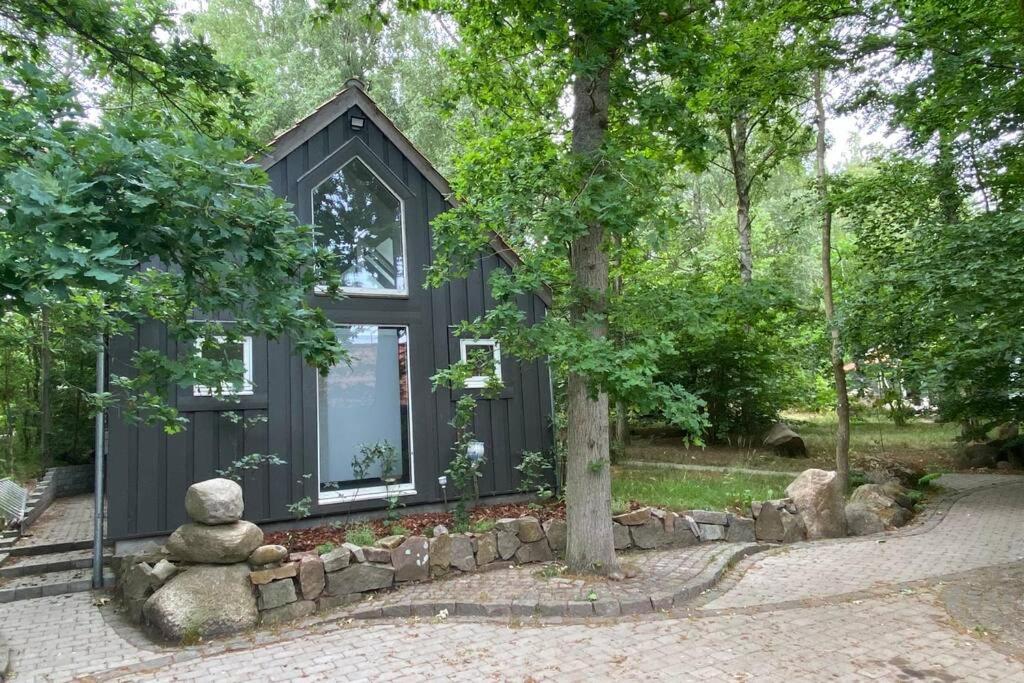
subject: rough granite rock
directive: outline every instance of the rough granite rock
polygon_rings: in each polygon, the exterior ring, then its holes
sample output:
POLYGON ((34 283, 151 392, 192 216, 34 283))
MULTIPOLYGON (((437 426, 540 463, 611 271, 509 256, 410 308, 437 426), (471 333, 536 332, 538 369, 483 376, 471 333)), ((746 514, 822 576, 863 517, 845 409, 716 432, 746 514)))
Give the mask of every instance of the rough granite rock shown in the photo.
POLYGON ((282 606, 266 610, 260 613, 260 625, 269 626, 280 624, 313 614, 316 610, 316 603, 311 600, 299 600, 282 606))
POLYGON ((865 484, 855 489, 849 502, 862 504, 880 517, 887 528, 895 528, 905 525, 912 516, 909 510, 901 506, 897 502, 887 495, 883 487, 876 484, 865 484))
POLYGON ((755 523, 755 535, 757 540, 769 542, 782 542, 785 532, 780 511, 768 501, 759 506, 759 510, 755 523))
POLYGON ((566 546, 567 538, 567 528, 565 520, 554 519, 545 521, 542 526, 552 551, 564 551, 566 546))
POLYGON ((143 610, 146 621, 157 629, 164 637, 176 641, 198 637, 205 638, 237 633, 254 627, 258 621, 256 598, 248 578, 250 570, 246 563, 228 565, 196 565, 176 575, 146 601, 143 610))
POLYGON ((424 581, 429 579, 429 542, 425 536, 411 536, 391 551, 391 561, 395 574, 395 581, 424 581))
POLYGON ((695 534, 686 519, 681 517, 677 519, 671 534, 671 544, 678 547, 683 547, 695 545, 700 542, 699 536, 695 534))
POLYGON ((503 560, 508 560, 512 558, 519 547, 521 543, 516 533, 512 531, 499 530, 497 533, 497 546, 499 557, 503 560))
POLYGON ((543 530, 539 522, 535 517, 529 516, 525 516, 518 519, 518 537, 524 544, 538 541, 544 538, 543 530))
POLYGON ((185 509, 190 519, 201 524, 213 525, 228 524, 240 520, 244 507, 242 489, 238 483, 225 478, 215 478, 195 483, 189 487, 185 496, 185 509))
POLYGON ((272 564, 283 561, 287 557, 288 553, 287 549, 283 546, 279 545, 262 545, 254 550, 248 559, 249 564, 254 567, 272 564))
POLYGON ((804 524, 809 540, 842 537, 846 535, 845 503, 845 493, 840 487, 840 483, 836 472, 817 469, 809 469, 802 472, 786 489, 787 496, 792 499, 804 524))
POLYGON ((476 567, 476 563, 472 547, 471 539, 467 536, 463 534, 456 534, 451 536, 451 566, 464 571, 473 571, 476 567))
POLYGON ((699 510, 692 510, 689 515, 699 524, 710 524, 723 526, 727 526, 729 522, 729 517, 728 513, 723 512, 699 510))
POLYGON ((137 624, 142 618, 144 604, 148 599, 163 583, 149 564, 141 562, 127 567, 122 571, 118 587, 121 593, 128 617, 137 624))
POLYGON ((342 595, 389 588, 394 583, 394 569, 389 566, 373 564, 354 564, 340 571, 327 574, 327 592, 333 595, 342 595))
POLYGON ((613 516, 613 522, 627 526, 636 526, 646 524, 651 517, 651 508, 645 507, 636 510, 613 516))
POLYGON ((534 542, 525 543, 518 548, 515 554, 516 561, 521 564, 550 561, 554 559, 551 549, 546 540, 542 539, 534 542))
POLYGON ((437 536, 429 540, 429 546, 428 550, 430 567, 438 567, 446 569, 451 565, 452 551, 452 538, 449 534, 445 533, 437 536))
POLYGON ((518 518, 501 518, 496 521, 494 526, 495 530, 509 532, 509 533, 518 534, 519 520, 518 518))
POLYGON ((351 559, 358 563, 366 562, 366 559, 361 547, 353 543, 344 542, 341 547, 346 548, 351 552, 351 559))
POLYGON ((478 566, 483 566, 498 559, 498 553, 496 535, 494 532, 487 532, 478 535, 476 538, 476 562, 478 566))
POLYGON ((629 527, 632 538, 633 545, 643 549, 651 549, 668 545, 672 540, 672 535, 666 532, 662 521, 654 517, 649 517, 646 523, 639 525, 634 525, 629 527))
POLYGON ((802 438, 785 423, 779 422, 774 424, 765 437, 764 441, 764 445, 772 448, 780 455, 786 457, 807 457, 806 447, 802 438))
POLYGON ((375 545, 380 548, 391 550, 395 549, 405 541, 405 535, 391 535, 378 540, 375 545))
POLYGON ((243 520, 215 526, 191 523, 180 526, 169 537, 167 547, 173 557, 189 562, 207 564, 233 564, 246 561, 252 552, 263 543, 263 532, 256 525, 243 520))
POLYGON ((298 570, 298 580, 302 597, 307 601, 315 599, 322 593, 326 585, 326 578, 324 564, 321 559, 313 556, 307 556, 299 559, 298 570))
POLYGON ((268 610, 280 607, 289 603, 295 602, 298 598, 295 589, 295 583, 289 578, 258 586, 259 597, 258 606, 260 610, 268 610))
POLYGON ((298 574, 298 563, 294 562, 290 562, 280 566, 262 570, 255 570, 250 573, 250 580, 253 585, 265 585, 277 580, 294 577, 298 574))
POLYGON ((612 527, 614 548, 617 550, 622 550, 627 549, 632 546, 632 542, 629 531, 629 527, 624 525, 612 522, 612 527))
POLYGON ((864 536, 885 531, 885 525, 881 518, 872 508, 861 502, 850 502, 845 507, 848 533, 852 536, 864 536))
POLYGON ((343 546, 335 548, 319 557, 324 567, 324 572, 334 572, 348 567, 352 559, 353 553, 349 547, 343 546))
POLYGON ((367 562, 387 564, 391 562, 391 550, 385 548, 381 548, 368 546, 362 548, 362 550, 367 562))
POLYGON ((782 539, 782 543, 792 543, 805 540, 807 532, 806 527, 802 518, 799 514, 794 514, 785 509, 779 511, 784 531, 782 539))
POLYGON ((731 543, 748 542, 756 542, 755 527, 755 523, 753 519, 731 516, 729 525, 726 530, 726 541, 731 543))

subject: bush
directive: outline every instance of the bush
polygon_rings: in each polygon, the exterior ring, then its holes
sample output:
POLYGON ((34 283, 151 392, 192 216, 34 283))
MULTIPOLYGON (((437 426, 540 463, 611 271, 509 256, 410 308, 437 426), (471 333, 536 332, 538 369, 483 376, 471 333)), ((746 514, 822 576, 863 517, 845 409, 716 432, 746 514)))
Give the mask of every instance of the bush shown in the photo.
POLYGON ((368 525, 360 525, 347 530, 345 536, 347 542, 362 546, 372 546, 377 539, 372 528, 368 525))

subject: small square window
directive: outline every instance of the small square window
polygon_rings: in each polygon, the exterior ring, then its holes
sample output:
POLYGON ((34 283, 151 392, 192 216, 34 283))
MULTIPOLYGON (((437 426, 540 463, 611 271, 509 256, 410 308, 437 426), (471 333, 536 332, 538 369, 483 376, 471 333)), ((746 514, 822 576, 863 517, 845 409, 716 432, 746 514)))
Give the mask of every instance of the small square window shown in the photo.
POLYGON ((501 364, 500 347, 497 341, 493 339, 486 339, 468 340, 460 340, 461 360, 469 365, 473 373, 465 382, 465 388, 484 388, 488 386, 492 376, 500 382, 502 378, 501 373, 501 364))
MULTIPOLYGON (((253 377, 253 365, 252 336, 247 336, 238 342, 226 343, 226 337, 218 336, 215 340, 222 345, 221 349, 227 361, 239 361, 243 364, 244 370, 242 383, 225 383, 218 389, 197 384, 193 386, 193 396, 233 396, 252 395, 254 386, 253 377)), ((203 338, 198 338, 195 343, 197 355, 202 356, 203 338)))

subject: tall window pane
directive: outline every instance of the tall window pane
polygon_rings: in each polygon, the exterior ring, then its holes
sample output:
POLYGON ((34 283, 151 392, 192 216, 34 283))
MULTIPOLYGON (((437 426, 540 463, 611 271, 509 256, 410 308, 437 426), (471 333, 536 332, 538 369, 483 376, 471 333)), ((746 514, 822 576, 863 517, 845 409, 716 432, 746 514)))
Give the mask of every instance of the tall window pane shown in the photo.
POLYGON ((327 492, 408 481, 410 446, 409 433, 408 342, 405 328, 360 325, 336 327, 336 335, 351 358, 350 364, 341 363, 319 380, 319 425, 320 491, 327 492), (393 446, 394 458, 389 472, 383 471, 380 461, 375 461, 361 473, 355 462, 364 447, 382 444, 393 446))
POLYGON ((342 271, 341 277, 344 287, 354 290, 378 290, 382 292, 406 292, 405 260, 402 230, 402 202, 358 157, 349 162, 313 190, 313 219, 317 244, 327 248, 339 256, 342 271))

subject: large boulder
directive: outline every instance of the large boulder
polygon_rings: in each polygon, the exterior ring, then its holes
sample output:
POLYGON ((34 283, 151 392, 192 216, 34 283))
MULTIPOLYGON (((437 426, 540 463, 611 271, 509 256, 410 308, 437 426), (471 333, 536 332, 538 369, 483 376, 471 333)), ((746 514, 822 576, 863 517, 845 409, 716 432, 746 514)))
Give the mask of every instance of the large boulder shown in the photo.
POLYGON ((146 621, 168 639, 179 641, 234 634, 254 627, 258 621, 257 600, 249 581, 250 567, 244 563, 228 565, 198 565, 176 575, 146 601, 143 610, 146 621))
POLYGON ((185 496, 185 506, 187 514, 193 521, 209 525, 227 524, 240 520, 243 512, 243 492, 238 483, 225 478, 215 478, 193 484, 188 489, 185 496))
POLYGON ((879 533, 885 530, 885 525, 880 516, 874 510, 863 503, 857 502, 850 502, 845 507, 848 534, 852 536, 862 536, 879 533))
POLYGON ((864 484, 854 491, 850 499, 851 503, 859 503, 879 517, 887 528, 894 528, 903 526, 910 520, 912 513, 898 503, 887 493, 882 485, 874 484, 864 484))
POLYGON ((957 457, 957 465, 963 469, 970 469, 993 468, 995 467, 1000 458, 1000 449, 998 444, 994 442, 975 442, 966 445, 963 450, 957 457))
POLYGON ((780 455, 787 457, 807 457, 806 447, 802 438, 787 424, 780 422, 774 424, 764 438, 764 445, 772 448, 780 455))
POLYGON ((803 521, 809 540, 841 537, 846 536, 845 501, 836 472, 817 469, 808 469, 801 473, 786 489, 787 496, 793 499, 799 514, 803 521))
POLYGON ((209 526, 202 524, 186 524, 179 527, 169 537, 167 547, 174 558, 191 562, 209 564, 230 564, 246 561, 254 550, 263 544, 264 536, 259 527, 247 521, 237 521, 232 523, 215 526, 209 526))

